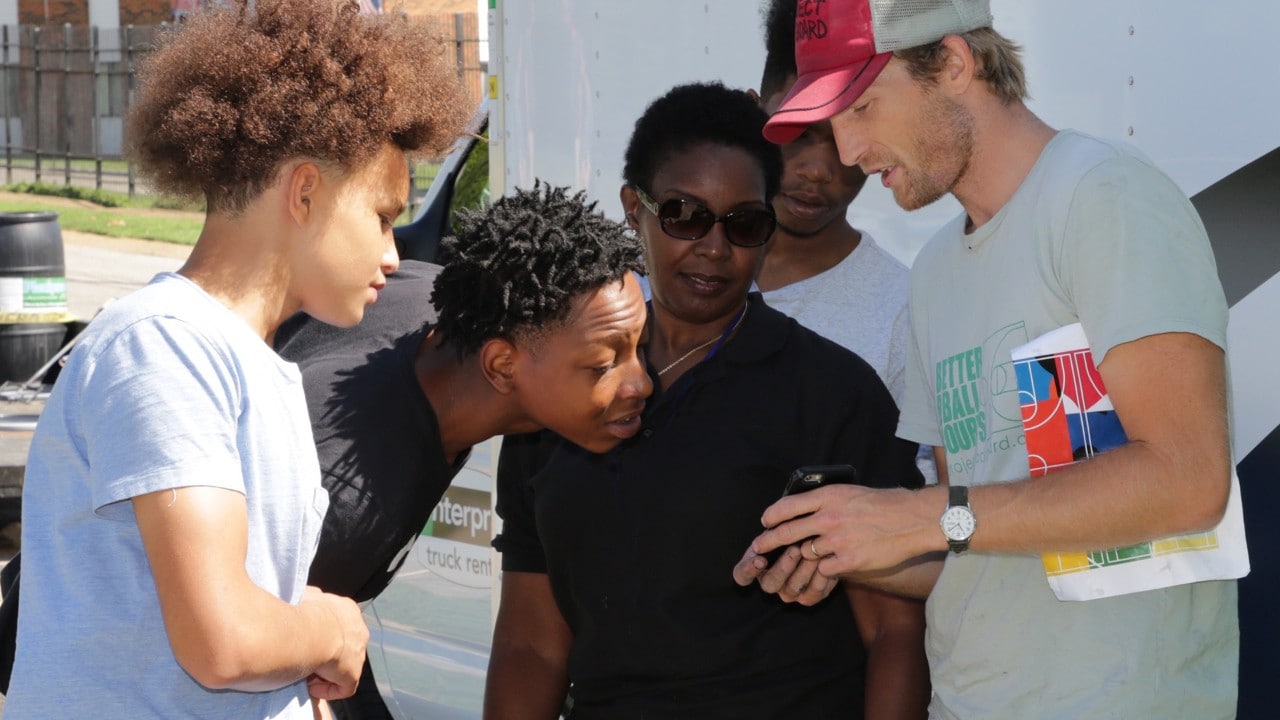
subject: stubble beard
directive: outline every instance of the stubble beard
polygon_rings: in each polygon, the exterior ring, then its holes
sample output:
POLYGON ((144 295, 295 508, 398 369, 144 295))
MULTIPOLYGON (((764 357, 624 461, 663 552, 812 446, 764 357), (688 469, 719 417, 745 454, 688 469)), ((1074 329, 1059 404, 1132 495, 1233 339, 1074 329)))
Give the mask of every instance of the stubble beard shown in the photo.
POLYGON ((973 115, 956 101, 933 95, 923 112, 923 130, 914 143, 915 157, 929 166, 915 175, 906 175, 900 194, 895 189, 895 199, 902 208, 909 211, 918 209, 931 204, 952 191, 967 172, 974 147, 973 115))

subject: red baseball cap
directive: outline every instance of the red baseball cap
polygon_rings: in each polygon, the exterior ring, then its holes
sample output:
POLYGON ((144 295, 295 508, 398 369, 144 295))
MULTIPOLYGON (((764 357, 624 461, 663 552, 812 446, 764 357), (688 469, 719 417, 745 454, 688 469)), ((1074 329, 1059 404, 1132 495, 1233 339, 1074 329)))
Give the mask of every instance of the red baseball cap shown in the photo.
POLYGON ((797 81, 765 126, 764 135, 769 141, 781 144, 795 140, 809 124, 832 117, 853 103, 875 79, 888 62, 894 51, 932 43, 948 35, 961 33, 993 24, 988 0, 798 0, 795 26, 797 81))

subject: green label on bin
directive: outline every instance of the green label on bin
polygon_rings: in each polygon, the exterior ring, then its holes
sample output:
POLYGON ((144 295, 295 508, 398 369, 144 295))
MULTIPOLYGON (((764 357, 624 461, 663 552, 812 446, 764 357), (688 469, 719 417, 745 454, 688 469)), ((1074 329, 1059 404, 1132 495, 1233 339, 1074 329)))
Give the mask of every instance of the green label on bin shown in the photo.
POLYGON ((34 277, 23 279, 23 309, 37 309, 67 306, 67 285, 65 277, 34 277))

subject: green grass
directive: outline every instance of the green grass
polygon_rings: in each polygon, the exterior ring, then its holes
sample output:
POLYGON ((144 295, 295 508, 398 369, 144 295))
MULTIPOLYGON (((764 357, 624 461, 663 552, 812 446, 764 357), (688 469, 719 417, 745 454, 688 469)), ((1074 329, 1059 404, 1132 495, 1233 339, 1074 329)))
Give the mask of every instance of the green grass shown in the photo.
POLYGON ((59 197, 81 200, 86 200, 105 207, 123 207, 128 201, 127 195, 103 190, 88 189, 76 186, 68 186, 45 183, 24 182, 7 185, 2 188, 8 192, 59 197))
MULTIPOLYGON (((0 213, 31 210, 58 212, 60 228, 116 237, 132 237, 184 244, 194 244, 202 225, 200 220, 155 216, 140 211, 161 209, 204 212, 203 201, 186 201, 169 197, 137 195, 130 199, 126 193, 45 182, 24 182, 0 186, 3 191, 33 195, 31 201, 12 202, 0 201, 0 213), (101 208, 80 208, 39 201, 38 196, 56 197, 92 202, 101 208)), ((440 167, 437 161, 422 161, 413 164, 411 181, 418 194, 429 187, 440 167)), ((407 223, 412 219, 416 207, 407 207, 395 224, 407 223)), ((114 161, 104 161, 104 170, 114 161)), ((119 169, 124 167, 124 161, 119 161, 119 169)), ((78 168, 77 161, 73 161, 73 168, 78 168)))
POLYGON ((204 201, 189 201, 163 196, 150 196, 136 195, 132 199, 125 193, 74 186, 49 183, 22 182, 3 186, 3 190, 9 192, 60 197, 88 201, 105 207, 147 209, 169 209, 196 212, 204 212, 204 201))
MULTIPOLYGON (((41 159, 41 165, 42 171, 51 174, 64 170, 67 164, 65 156, 49 154, 44 154, 41 159)), ((121 159, 104 159, 100 160, 103 174, 128 175, 128 161, 121 159)), ((71 171, 79 173, 95 172, 97 168, 97 162, 91 158, 75 157, 70 160, 71 171)), ((14 155, 9 158, 10 165, 15 168, 35 169, 35 158, 31 155, 14 155)))
POLYGON ((30 201, 0 200, 0 212, 12 212, 35 211, 58 213, 58 223, 60 228, 115 237, 140 238, 189 245, 194 244, 202 227, 201 220, 156 215, 134 208, 94 208, 72 207, 60 204, 43 202, 34 196, 30 201))

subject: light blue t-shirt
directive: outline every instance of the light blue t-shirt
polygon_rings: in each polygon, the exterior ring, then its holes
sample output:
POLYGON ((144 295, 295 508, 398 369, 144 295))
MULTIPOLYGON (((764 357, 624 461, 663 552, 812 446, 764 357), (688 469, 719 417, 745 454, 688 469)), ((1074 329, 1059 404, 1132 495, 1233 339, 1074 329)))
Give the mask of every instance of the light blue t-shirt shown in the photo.
POLYGON ((329 499, 323 488, 297 366, 280 359, 244 321, 179 274, 162 274, 144 288, 108 306, 82 334, 47 403, 32 441, 24 485, 22 595, 15 667, 4 711, 6 720, 64 717, 167 718, 311 718, 304 682, 265 693, 215 692, 202 687, 182 670, 171 651, 130 499, 147 493, 187 486, 214 486, 245 494, 248 512, 247 574, 265 591, 293 603, 301 598, 329 499))

